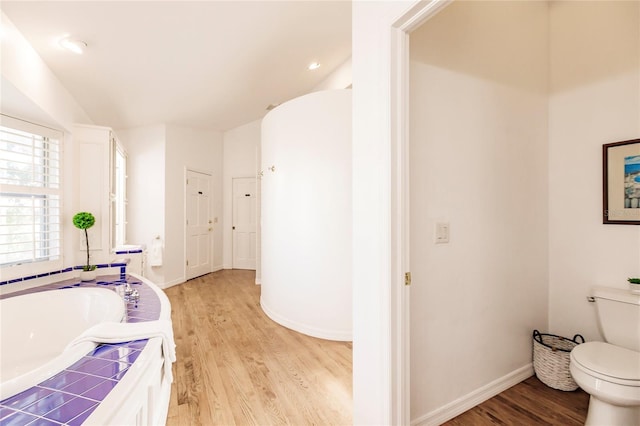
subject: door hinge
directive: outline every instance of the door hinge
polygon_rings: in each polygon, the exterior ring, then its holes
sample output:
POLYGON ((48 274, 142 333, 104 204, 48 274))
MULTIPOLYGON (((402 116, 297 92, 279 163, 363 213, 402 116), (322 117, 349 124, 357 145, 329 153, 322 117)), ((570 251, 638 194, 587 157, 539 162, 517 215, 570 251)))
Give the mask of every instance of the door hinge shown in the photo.
POLYGON ((411 280, 412 280, 411 276, 411 272, 405 272, 405 277, 404 282, 405 280, 405 286, 410 286, 411 284, 411 280))
POLYGON ((186 260, 186 266, 189 266, 189 262, 190 261, 186 260))

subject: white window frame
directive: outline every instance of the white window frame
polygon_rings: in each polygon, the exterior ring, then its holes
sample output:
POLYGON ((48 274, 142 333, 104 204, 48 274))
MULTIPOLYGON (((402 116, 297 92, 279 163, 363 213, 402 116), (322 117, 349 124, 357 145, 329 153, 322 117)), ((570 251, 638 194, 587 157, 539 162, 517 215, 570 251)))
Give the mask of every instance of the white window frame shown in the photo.
POLYGON ((40 195, 44 194, 57 196, 59 201, 58 205, 59 213, 59 254, 55 259, 30 261, 0 266, 0 281, 12 280, 17 278, 28 277, 52 271, 58 271, 64 268, 64 235, 65 223, 63 223, 64 213, 63 179, 64 161, 64 132, 8 116, 0 113, 0 124, 5 127, 34 134, 59 141, 59 165, 58 188, 34 187, 18 185, 0 184, 0 192, 5 193, 28 194, 40 195))
POLYGON ((111 181, 110 190, 111 212, 110 216, 111 222, 111 241, 112 249, 114 250, 123 245, 127 244, 127 206, 128 202, 127 197, 127 170, 128 156, 124 148, 117 139, 112 138, 111 143, 111 181), (118 157, 122 158, 123 168, 117 168, 118 161, 118 157))

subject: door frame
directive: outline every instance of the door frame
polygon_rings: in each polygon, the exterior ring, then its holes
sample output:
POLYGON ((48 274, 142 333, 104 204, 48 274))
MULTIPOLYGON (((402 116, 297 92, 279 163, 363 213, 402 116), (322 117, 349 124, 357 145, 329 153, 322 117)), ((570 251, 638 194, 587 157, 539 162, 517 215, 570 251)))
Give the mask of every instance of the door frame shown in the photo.
MULTIPOLYGON (((214 193, 213 184, 213 172, 187 166, 185 166, 183 176, 183 239, 184 243, 182 267, 183 267, 183 275, 185 282, 187 279, 187 267, 186 263, 187 259, 187 254, 188 234, 186 221, 187 215, 187 204, 188 198, 187 185, 188 173, 193 172, 207 175, 211 180, 210 190, 211 192, 209 199, 210 214, 213 215, 213 191, 214 193)), ((215 242, 214 233, 216 223, 212 224, 214 228, 211 234, 210 249, 210 260, 211 269, 209 273, 213 272, 213 266, 215 242)))
POLYGON ((390 79, 391 181, 391 290, 390 323, 391 339, 391 390, 390 413, 393 424, 410 424, 410 286, 405 285, 405 272, 410 272, 410 209, 409 149, 410 53, 409 35, 413 31, 453 2, 455 0, 420 0, 410 8, 391 25, 390 79))

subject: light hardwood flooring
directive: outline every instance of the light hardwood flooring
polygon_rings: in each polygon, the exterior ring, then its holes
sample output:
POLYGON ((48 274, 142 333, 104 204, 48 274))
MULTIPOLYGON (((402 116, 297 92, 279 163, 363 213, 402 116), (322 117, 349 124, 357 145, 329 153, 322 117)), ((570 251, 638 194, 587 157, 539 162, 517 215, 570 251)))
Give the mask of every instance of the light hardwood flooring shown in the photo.
POLYGON ((549 388, 533 376, 451 420, 444 425, 449 426, 527 425, 536 426, 548 425, 575 426, 584 425, 588 407, 589 395, 580 389, 573 392, 566 392, 549 388))
POLYGON ((175 382, 172 391, 167 425, 347 425, 352 423, 352 392, 351 381, 352 347, 350 342, 333 342, 309 337, 280 326, 266 317, 259 305, 260 286, 254 284, 254 271, 224 270, 189 281, 166 290, 172 305, 172 316, 177 349, 177 361, 174 365, 175 382))
MULTIPOLYGON (((254 271, 223 270, 165 290, 172 304, 172 316, 177 347, 177 361, 173 367, 175 382, 172 388, 168 419, 168 425, 310 425, 348 425, 352 423, 351 343, 327 341, 306 336, 282 327, 266 317, 259 305, 260 286, 254 285, 254 271)), ((582 391, 564 392, 548 388, 537 379, 532 377, 446 423, 450 426, 517 425, 583 425, 586 417, 589 396, 582 391)))

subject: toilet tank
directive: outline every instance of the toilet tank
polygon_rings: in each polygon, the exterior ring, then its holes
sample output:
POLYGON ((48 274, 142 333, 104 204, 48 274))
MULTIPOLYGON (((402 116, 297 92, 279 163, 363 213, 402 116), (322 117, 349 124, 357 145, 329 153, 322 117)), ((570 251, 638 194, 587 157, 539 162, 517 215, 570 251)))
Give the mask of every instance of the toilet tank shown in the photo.
POLYGON ((596 302, 596 304, 599 326, 606 342, 640 352, 640 295, 631 293, 629 290, 623 289, 600 287, 594 287, 592 294, 596 302))

